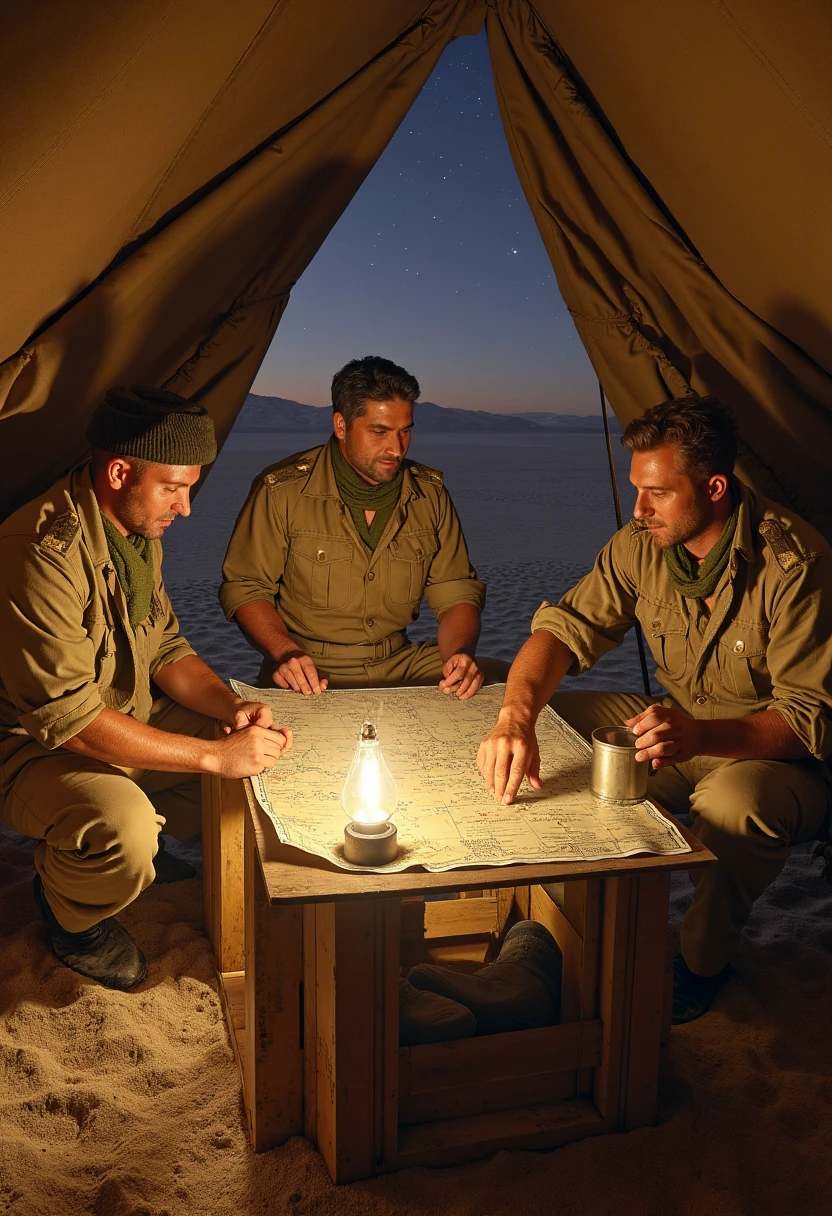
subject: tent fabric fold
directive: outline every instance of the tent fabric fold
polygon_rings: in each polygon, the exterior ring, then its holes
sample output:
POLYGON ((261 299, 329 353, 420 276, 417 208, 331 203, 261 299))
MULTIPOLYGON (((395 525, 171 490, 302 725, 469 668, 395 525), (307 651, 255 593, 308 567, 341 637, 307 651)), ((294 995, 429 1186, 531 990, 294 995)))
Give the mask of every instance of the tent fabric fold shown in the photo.
POLYGON ((0 516, 43 488, 83 454, 86 420, 109 386, 137 381, 164 386, 206 404, 224 441, 246 396, 298 279, 387 144, 452 38, 485 24, 500 109, 515 166, 575 324, 616 414, 624 423, 658 401, 693 390, 720 395, 737 415, 742 443, 740 475, 832 536, 832 295, 832 235, 826 217, 832 184, 832 9, 826 0, 667 0, 657 21, 655 1, 462 0, 234 0, 143 0, 142 5, 79 0, 71 5, 7 5, 0 18, 0 233, 4 290, 0 299, 0 516))
MULTIPOLYGON (((363 39, 368 58, 348 77, 234 165, 233 171, 217 174, 217 147, 199 162, 211 181, 194 190, 194 174, 184 174, 184 159, 197 157, 194 132, 159 180, 152 180, 144 209, 132 198, 134 219, 124 233, 130 250, 120 258, 102 248, 103 272, 66 304, 57 298, 58 316, 0 366, 0 406, 4 463, 0 507, 4 513, 51 482, 84 453, 86 420, 108 387, 116 383, 144 382, 163 386, 204 404, 213 416, 221 443, 226 437, 269 346, 291 290, 401 122, 467 10, 467 0, 433 0, 406 13, 407 21, 388 45, 375 48, 375 36, 363 39), (188 196, 176 202, 175 179, 188 196), (135 228, 150 224, 143 238, 135 228)), ((239 151, 239 125, 249 100, 247 93, 233 100, 234 140, 226 138, 226 150, 239 151)), ((67 256, 87 257, 89 243, 66 232, 67 256)), ((252 130, 263 129, 265 98, 256 91, 252 130)), ((274 40, 283 32, 293 1, 278 7, 285 19, 270 30, 274 40)), ((214 123, 212 138, 219 139, 216 105, 201 123, 214 123)), ((256 41, 261 62, 268 28, 260 28, 256 41)), ((233 27, 233 6, 226 6, 227 19, 233 27)), ((273 42, 273 58, 286 50, 273 42)), ((373 6, 365 4, 365 24, 373 6)), ((322 64, 320 81, 329 83, 322 64)))
POLYGON ((740 473, 751 485, 800 513, 832 538, 832 511, 827 490, 832 470, 832 378, 825 369, 728 291, 668 216, 667 200, 659 199, 638 166, 632 164, 613 133, 615 114, 600 115, 555 36, 561 6, 554 3, 529 4, 524 0, 501 0, 489 9, 487 26, 492 67, 503 121, 516 169, 554 268, 559 287, 600 380, 619 419, 625 423, 659 401, 692 391, 716 394, 734 409, 742 439, 740 473))

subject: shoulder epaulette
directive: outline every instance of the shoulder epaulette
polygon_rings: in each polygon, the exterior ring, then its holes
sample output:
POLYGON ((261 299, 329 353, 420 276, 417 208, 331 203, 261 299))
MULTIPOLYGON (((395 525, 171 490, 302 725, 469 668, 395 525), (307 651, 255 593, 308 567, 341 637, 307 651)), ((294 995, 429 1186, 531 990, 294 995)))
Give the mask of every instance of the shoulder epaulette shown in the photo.
POLYGON ((272 468, 263 475, 264 482, 270 486, 278 486, 308 476, 315 462, 315 451, 313 450, 299 457, 294 456, 272 468))
POLYGON ((73 510, 68 510, 55 518, 51 525, 40 541, 41 547, 64 556, 80 530, 80 523, 78 515, 73 510))
POLYGON ((647 524, 640 520, 633 518, 630 522, 630 531, 632 537, 639 533, 647 530, 647 524))
POLYGON ((784 573, 789 573, 804 562, 805 558, 798 550, 792 537, 776 519, 765 519, 760 522, 758 529, 771 550, 779 566, 784 573))
POLYGON ((414 461, 408 461, 410 470, 414 476, 427 480, 438 486, 442 486, 443 482, 443 474, 439 471, 414 461))

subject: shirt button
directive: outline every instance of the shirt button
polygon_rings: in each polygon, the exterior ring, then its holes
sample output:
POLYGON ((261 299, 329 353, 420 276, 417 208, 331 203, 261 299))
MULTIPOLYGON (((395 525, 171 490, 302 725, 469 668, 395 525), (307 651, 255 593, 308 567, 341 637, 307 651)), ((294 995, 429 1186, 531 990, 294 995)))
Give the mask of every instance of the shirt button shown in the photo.
POLYGON ((709 697, 699 694, 701 695, 696 696, 695 701, 697 705, 703 705, 707 703, 709 697))
POLYGON ((651 622, 651 627, 654 629, 660 629, 662 625, 662 621, 660 619, 656 619, 651 622))
POLYGON ((370 571, 367 576, 369 581, 373 581, 375 578, 375 573, 374 571, 370 571))
POLYGON ((370 627, 374 626, 375 622, 373 618, 369 618, 367 621, 367 625, 370 627))
POLYGON ((742 655, 745 650, 745 644, 743 640, 739 639, 734 643, 733 650, 736 655, 742 655))
POLYGON ((323 549, 319 549, 316 554, 316 560, 320 563, 326 562, 326 553, 323 549))

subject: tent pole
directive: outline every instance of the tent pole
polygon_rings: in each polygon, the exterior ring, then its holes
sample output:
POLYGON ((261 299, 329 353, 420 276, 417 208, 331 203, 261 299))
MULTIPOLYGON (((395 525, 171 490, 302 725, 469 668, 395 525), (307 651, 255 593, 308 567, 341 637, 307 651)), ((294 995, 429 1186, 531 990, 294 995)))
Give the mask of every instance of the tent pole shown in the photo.
MULTIPOLYGON (((611 438, 605 395, 603 388, 599 380, 600 402, 604 428, 617 527, 619 530, 623 526, 611 438)), ((641 625, 636 621, 635 628, 645 695, 651 697, 649 674, 641 625)))

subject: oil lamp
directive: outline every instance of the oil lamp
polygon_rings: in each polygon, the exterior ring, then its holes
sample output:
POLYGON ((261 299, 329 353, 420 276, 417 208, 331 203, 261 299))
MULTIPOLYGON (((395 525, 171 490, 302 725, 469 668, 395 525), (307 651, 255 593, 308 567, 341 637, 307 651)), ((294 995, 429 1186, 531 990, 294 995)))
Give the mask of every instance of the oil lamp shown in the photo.
POLYGON ((357 747, 341 793, 341 805, 350 818, 344 832, 344 856, 350 863, 361 865, 381 865, 394 860, 397 854, 397 829, 391 821, 398 800, 396 784, 384 758, 375 724, 366 720, 362 726, 357 747))

